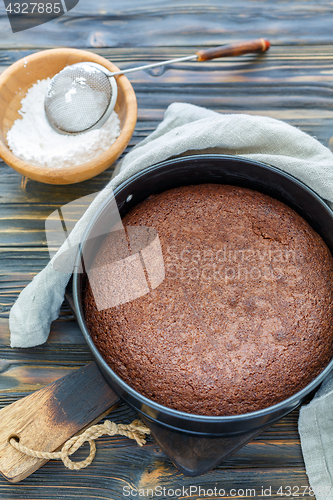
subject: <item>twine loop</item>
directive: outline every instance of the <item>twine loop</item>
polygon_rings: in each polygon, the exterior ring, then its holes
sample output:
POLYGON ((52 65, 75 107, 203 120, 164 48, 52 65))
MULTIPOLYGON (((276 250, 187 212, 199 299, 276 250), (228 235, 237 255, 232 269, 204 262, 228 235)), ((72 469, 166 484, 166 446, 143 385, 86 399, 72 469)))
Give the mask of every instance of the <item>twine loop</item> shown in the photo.
POLYGON ((31 449, 22 444, 13 437, 9 438, 9 443, 17 450, 31 457, 47 459, 61 459, 66 467, 72 470, 79 470, 86 467, 92 463, 96 453, 96 447, 95 440, 103 435, 113 436, 117 434, 127 437, 136 441, 139 446, 144 446, 146 435, 150 434, 150 429, 144 425, 142 421, 136 420, 129 424, 117 424, 107 419, 103 424, 97 424, 90 427, 81 434, 74 436, 65 442, 60 451, 56 452, 44 452, 31 449), (87 441, 90 446, 90 452, 88 456, 85 460, 78 462, 72 461, 69 457, 77 451, 87 441))

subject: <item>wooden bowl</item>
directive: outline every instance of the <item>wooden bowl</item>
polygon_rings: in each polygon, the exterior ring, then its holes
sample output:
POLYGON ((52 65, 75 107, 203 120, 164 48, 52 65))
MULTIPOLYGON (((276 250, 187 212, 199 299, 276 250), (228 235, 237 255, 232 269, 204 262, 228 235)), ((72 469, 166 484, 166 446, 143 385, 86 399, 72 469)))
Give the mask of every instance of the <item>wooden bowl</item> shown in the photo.
POLYGON ((62 48, 42 51, 23 58, 6 69, 0 77, 0 157, 10 166, 24 176, 47 184, 69 184, 83 181, 97 175, 113 164, 125 149, 131 138, 137 121, 137 105, 135 93, 128 79, 123 75, 117 76, 118 97, 115 109, 119 116, 121 132, 119 136, 110 148, 94 159, 79 165, 55 169, 43 167, 27 163, 13 154, 7 145, 6 137, 15 120, 21 117, 18 112, 21 107, 21 101, 30 87, 38 80, 52 77, 67 65, 85 61, 91 61, 102 65, 113 72, 119 70, 116 66, 104 58, 91 52, 75 49, 62 48))

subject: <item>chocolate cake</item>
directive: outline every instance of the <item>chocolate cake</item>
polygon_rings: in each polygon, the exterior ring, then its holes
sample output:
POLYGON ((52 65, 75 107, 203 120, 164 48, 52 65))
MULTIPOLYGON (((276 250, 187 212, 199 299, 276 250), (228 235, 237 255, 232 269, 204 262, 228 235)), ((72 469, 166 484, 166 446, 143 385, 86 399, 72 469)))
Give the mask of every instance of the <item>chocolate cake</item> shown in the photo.
POLYGON ((110 289, 108 265, 115 263, 115 234, 106 237, 95 259, 93 273, 94 284, 87 282, 84 297, 85 319, 92 339, 106 361, 117 374, 134 389, 155 402, 185 412, 213 416, 241 414, 268 407, 289 397, 304 387, 320 373, 332 358, 333 336, 332 332, 333 318, 332 295, 333 259, 325 243, 301 216, 282 203, 268 196, 249 189, 224 185, 205 184, 178 188, 150 197, 127 214, 122 221, 127 231, 120 231, 117 237, 125 246, 124 254, 119 253, 119 261, 128 255, 140 265, 147 289, 138 290, 136 299, 117 298, 113 303, 114 286, 110 289), (130 238, 130 230, 136 230, 140 228, 154 228, 156 236, 146 236, 147 248, 152 240, 157 250, 161 249, 163 260, 155 270, 148 266, 143 247, 130 238), (99 289, 114 306, 97 308, 95 299, 99 289), (156 272, 160 279, 154 281, 156 272))

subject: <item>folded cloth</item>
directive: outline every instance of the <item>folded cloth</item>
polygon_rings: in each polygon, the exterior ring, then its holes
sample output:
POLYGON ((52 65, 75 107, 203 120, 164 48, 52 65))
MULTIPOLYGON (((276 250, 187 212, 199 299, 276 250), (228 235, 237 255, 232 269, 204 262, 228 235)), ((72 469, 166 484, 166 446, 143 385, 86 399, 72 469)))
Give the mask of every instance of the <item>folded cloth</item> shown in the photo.
POLYGON ((331 375, 324 381, 311 402, 301 408, 300 413, 298 427, 301 439, 301 445, 307 473, 313 491, 317 500, 332 500, 333 496, 333 455, 332 451, 333 447, 333 376, 331 375))
MULTIPOLYGON (((185 103, 174 103, 168 107, 164 119, 154 132, 134 148, 123 160, 116 169, 118 173, 97 196, 73 229, 71 235, 71 243, 79 242, 86 227, 96 210, 110 193, 110 189, 114 189, 131 176, 144 168, 172 157, 193 154, 208 153, 231 154, 263 162, 279 168, 291 174, 309 186, 333 207, 333 156, 332 152, 310 136, 284 122, 267 117, 238 114, 221 114, 185 103)), ((11 310, 9 319, 12 347, 30 347, 44 343, 47 339, 52 321, 58 317, 64 294, 71 273, 57 272, 52 265, 57 254, 21 293, 11 310)), ((316 398, 301 410, 299 428, 306 467, 310 483, 316 490, 317 500, 333 499, 333 453, 331 453, 333 441, 333 379, 329 379, 322 387, 316 398)), ((74 256, 72 262, 67 263, 69 271, 74 262, 74 256)))

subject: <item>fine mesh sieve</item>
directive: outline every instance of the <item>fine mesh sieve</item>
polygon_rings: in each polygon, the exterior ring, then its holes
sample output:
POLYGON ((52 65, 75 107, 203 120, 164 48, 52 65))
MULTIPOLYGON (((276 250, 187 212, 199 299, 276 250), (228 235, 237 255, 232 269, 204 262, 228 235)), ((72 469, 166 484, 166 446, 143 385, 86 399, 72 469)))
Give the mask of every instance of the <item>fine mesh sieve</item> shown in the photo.
POLYGON ((99 65, 93 65, 93 63, 80 63, 69 66, 67 66, 52 79, 48 88, 45 98, 45 110, 47 118, 51 126, 58 132, 68 134, 76 134, 84 132, 101 126, 107 119, 112 111, 117 98, 117 86, 114 78, 109 78, 105 72, 105 68, 99 65))
POLYGON ((46 116, 50 124, 57 132, 65 134, 79 134, 102 126, 110 115, 116 103, 117 97, 117 84, 114 76, 178 62, 191 60, 204 61, 219 57, 236 56, 248 53, 265 52, 270 46, 270 42, 262 38, 254 40, 202 50, 192 55, 119 71, 112 73, 99 64, 88 62, 79 63, 66 67, 52 78, 45 99, 45 108, 46 116))

